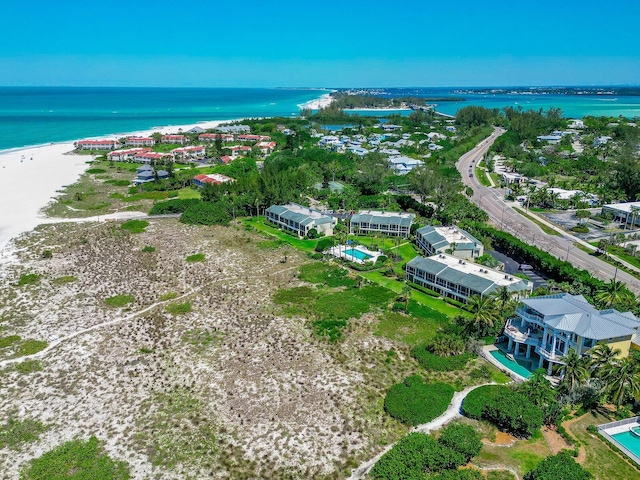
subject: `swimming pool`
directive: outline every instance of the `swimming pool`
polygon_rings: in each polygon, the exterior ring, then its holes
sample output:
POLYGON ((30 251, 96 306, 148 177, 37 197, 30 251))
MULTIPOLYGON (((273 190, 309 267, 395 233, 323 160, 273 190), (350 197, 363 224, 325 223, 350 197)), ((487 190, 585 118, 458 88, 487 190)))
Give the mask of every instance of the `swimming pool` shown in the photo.
POLYGON ((636 463, 640 464, 640 437, 630 432, 631 428, 640 433, 640 417, 634 417, 632 418, 604 424, 598 426, 598 431, 609 441, 617 447, 636 463))
POLYGON ((629 431, 619 433, 611 435, 612 439, 617 442, 632 453, 636 458, 640 458, 640 437, 635 436, 629 431))
POLYGON ((371 258, 372 258, 372 256, 355 248, 351 248, 347 250, 345 250, 345 254, 349 255, 360 260, 364 262, 365 261, 371 258))
POLYGON ((490 353, 497 361, 508 369, 526 379, 530 378, 532 374, 530 370, 523 365, 529 365, 529 362, 518 361, 514 361, 506 358, 505 353, 500 350, 492 350, 490 353))

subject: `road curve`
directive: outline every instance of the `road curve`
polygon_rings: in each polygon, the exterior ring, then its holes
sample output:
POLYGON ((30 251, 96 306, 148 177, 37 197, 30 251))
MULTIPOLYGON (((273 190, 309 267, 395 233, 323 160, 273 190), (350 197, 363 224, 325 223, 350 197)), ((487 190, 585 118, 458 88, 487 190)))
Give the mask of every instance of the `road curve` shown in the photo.
POLYGON ((486 187, 479 183, 475 175, 475 167, 478 161, 483 158, 494 142, 505 130, 496 126, 493 133, 470 151, 461 156, 456 166, 462 177, 463 183, 473 189, 472 201, 488 214, 491 223, 502 230, 512 234, 528 244, 536 246, 560 259, 569 261, 574 266, 588 271, 591 275, 606 281, 614 278, 625 283, 636 294, 640 294, 640 281, 631 275, 589 254, 574 246, 574 239, 570 238, 564 234, 560 236, 546 234, 540 227, 511 208, 503 199, 503 194, 500 190, 486 187))

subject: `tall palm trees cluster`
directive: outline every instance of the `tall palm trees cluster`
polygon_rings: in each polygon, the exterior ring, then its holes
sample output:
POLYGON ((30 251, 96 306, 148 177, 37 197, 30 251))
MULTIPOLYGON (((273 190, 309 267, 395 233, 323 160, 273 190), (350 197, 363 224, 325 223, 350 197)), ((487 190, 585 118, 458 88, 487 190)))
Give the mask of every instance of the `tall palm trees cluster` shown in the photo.
POLYGON ((481 338, 493 334, 498 334, 502 329, 507 318, 513 315, 518 302, 513 297, 513 292, 510 292, 507 287, 503 286, 497 289, 491 296, 483 296, 475 295, 469 298, 467 304, 467 308, 470 312, 472 316, 462 316, 456 317, 456 323, 461 324, 466 333, 477 338, 481 338))
POLYGON ((570 349, 568 353, 563 359, 563 364, 558 367, 556 372, 562 377, 560 387, 563 392, 570 393, 585 385, 601 385, 599 393, 603 398, 607 398, 619 408, 622 404, 635 400, 640 400, 640 353, 632 354, 625 358, 620 358, 621 350, 613 349, 608 344, 597 344, 589 354, 580 357, 574 349, 570 349))

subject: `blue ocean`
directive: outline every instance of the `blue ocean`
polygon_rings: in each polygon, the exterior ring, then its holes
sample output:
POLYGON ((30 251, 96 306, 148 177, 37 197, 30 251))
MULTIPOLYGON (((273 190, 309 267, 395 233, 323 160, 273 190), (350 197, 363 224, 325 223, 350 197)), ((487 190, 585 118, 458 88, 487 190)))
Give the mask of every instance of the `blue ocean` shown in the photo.
POLYGON ((299 105, 319 97, 328 91, 306 89, 194 88, 87 88, 65 87, 0 87, 0 150, 104 135, 119 134, 169 125, 181 125, 203 121, 273 116, 299 115, 299 105))
MULTIPOLYGON (((258 117, 299 115, 299 106, 328 92, 320 89, 233 88, 95 88, 59 87, 0 87, 0 150, 106 135, 115 135, 167 125, 183 125, 203 121, 258 117)), ((468 105, 479 105, 491 108, 511 106, 533 109, 556 107, 561 108, 565 117, 578 118, 589 115, 640 117, 640 95, 583 95, 539 94, 534 91, 527 95, 504 93, 487 93, 480 90, 469 90, 461 92, 451 88, 419 88, 415 89, 386 89, 382 95, 391 96, 450 97, 461 101, 436 102, 438 112, 454 115, 458 109, 468 105)))

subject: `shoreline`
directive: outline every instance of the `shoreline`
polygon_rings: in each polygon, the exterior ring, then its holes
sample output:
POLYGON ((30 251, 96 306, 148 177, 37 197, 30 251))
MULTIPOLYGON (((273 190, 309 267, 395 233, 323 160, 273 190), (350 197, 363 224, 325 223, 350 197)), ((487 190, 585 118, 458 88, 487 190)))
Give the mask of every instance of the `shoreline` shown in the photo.
POLYGON ((401 107, 396 108, 386 107, 366 107, 364 108, 358 108, 344 109, 345 112, 366 111, 378 111, 382 112, 405 111, 411 111, 412 109, 408 107, 401 108, 401 107))
POLYGON ((16 238, 53 218, 45 216, 42 211, 61 194, 62 189, 77 182, 80 177, 90 166, 89 162, 95 159, 96 155, 79 155, 73 154, 75 142, 79 140, 94 139, 119 138, 125 136, 145 136, 157 131, 164 134, 188 130, 197 126, 205 129, 214 128, 221 124, 245 120, 245 119, 213 120, 181 125, 168 125, 139 131, 90 137, 64 142, 59 142, 8 149, 0 151, 0 261, 6 261, 16 248, 11 244, 16 238))

